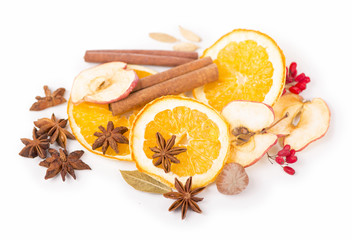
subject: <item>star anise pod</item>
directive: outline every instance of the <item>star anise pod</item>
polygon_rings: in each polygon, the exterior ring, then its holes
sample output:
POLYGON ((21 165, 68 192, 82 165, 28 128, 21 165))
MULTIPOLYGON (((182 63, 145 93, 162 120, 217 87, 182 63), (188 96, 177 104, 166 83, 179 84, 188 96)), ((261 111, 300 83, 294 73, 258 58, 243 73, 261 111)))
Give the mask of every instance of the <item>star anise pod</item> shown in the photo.
POLYGON ((74 170, 92 170, 89 166, 80 159, 84 152, 85 151, 80 150, 72 152, 73 153, 68 154, 66 150, 59 148, 59 152, 54 149, 48 149, 51 156, 47 158, 43 161, 39 163, 39 165, 48 168, 45 177, 45 179, 53 178, 59 173, 61 172, 61 176, 63 181, 65 181, 66 174, 69 173, 76 180, 76 176, 74 170))
POLYGON ((45 85, 44 87, 45 97, 43 97, 37 96, 36 98, 37 102, 36 102, 31 106, 30 110, 33 111, 38 111, 54 106, 64 103, 66 100, 63 96, 65 92, 65 88, 59 88, 52 93, 51 92, 48 87, 48 86, 45 85))
POLYGON ((74 135, 73 135, 68 131, 65 128, 67 124, 68 119, 59 119, 61 120, 56 119, 55 115, 53 113, 51 119, 46 118, 42 118, 34 122, 35 126, 37 126, 39 129, 38 133, 41 134, 47 133, 50 137, 50 143, 52 144, 56 141, 61 147, 65 148, 66 146, 67 138, 71 139, 75 139, 74 135))
POLYGON ((172 147, 176 144, 175 143, 176 136, 174 135, 166 142, 162 135, 158 132, 156 134, 158 147, 153 147, 149 149, 154 152, 156 153, 152 156, 153 160, 153 165, 158 166, 161 164, 165 172, 166 173, 170 172, 171 167, 171 163, 180 163, 180 161, 175 157, 174 156, 186 151, 188 149, 181 147, 172 147))
POLYGON ((26 138, 21 138, 22 143, 26 145, 20 152, 19 155, 24 156, 22 157, 34 158, 38 156, 41 158, 45 158, 47 154, 47 150, 50 146, 47 134, 45 134, 39 135, 37 129, 35 128, 34 127, 32 136, 33 140, 26 138))
POLYGON ((118 143, 124 144, 128 144, 129 142, 128 138, 122 135, 129 130, 127 128, 123 126, 117 127, 115 129, 113 122, 109 121, 106 129, 102 126, 97 127, 99 128, 101 132, 96 132, 95 131, 94 136, 98 137, 95 141, 92 146, 93 151, 97 148, 102 147, 102 151, 104 155, 105 154, 109 146, 117 153, 119 153, 118 147, 118 143))
POLYGON ((198 213, 202 212, 197 203, 198 202, 203 200, 203 198, 195 197, 195 195, 199 193, 203 190, 205 189, 205 187, 201 187, 193 189, 194 190, 191 189, 192 185, 192 177, 189 177, 186 182, 184 186, 182 184, 176 177, 175 180, 175 187, 178 192, 173 192, 173 191, 163 194, 164 197, 172 199, 173 199, 177 200, 170 206, 169 211, 173 211, 180 207, 181 207, 182 215, 182 219, 186 218, 186 213, 188 209, 189 208, 198 213))

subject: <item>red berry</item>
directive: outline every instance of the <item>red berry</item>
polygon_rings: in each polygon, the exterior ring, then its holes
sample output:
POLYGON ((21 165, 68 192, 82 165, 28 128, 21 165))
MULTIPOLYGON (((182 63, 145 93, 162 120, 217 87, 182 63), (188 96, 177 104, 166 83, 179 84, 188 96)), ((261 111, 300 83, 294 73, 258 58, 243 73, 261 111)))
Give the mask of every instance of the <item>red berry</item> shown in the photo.
POLYGON ((284 164, 285 161, 283 157, 277 156, 275 159, 276 162, 281 165, 284 164))
POLYGON ((306 84, 310 82, 310 78, 308 77, 306 77, 302 82, 306 83, 306 84))
POLYGON ((295 79, 296 82, 300 82, 304 81, 306 77, 304 73, 302 73, 298 75, 295 79))
POLYGON ((292 155, 286 157, 286 163, 287 163, 291 164, 296 162, 297 161, 297 157, 295 156, 290 156, 292 155))
POLYGON ((282 95, 284 95, 286 93, 286 89, 284 87, 282 95))
POLYGON ((293 86, 289 88, 289 91, 295 94, 299 94, 301 91, 301 89, 295 86, 293 86))
POLYGON ((294 78, 288 75, 286 76, 286 80, 285 84, 288 84, 294 82, 294 78))
POLYGON ((296 151, 293 149, 291 149, 290 152, 289 156, 295 156, 296 151))
POLYGON ((292 149, 291 148, 289 144, 285 144, 287 145, 284 145, 283 149, 288 150, 292 149))
POLYGON ((283 149, 278 152, 278 156, 283 157, 289 156, 290 152, 290 151, 286 149, 283 149))
POLYGON ((294 78, 289 76, 286 78, 286 84, 288 84, 294 82, 294 78))
POLYGON ((290 74, 290 76, 295 77, 296 77, 297 73, 297 63, 293 62, 290 64, 289 70, 290 74))
POLYGON ((284 171, 288 174, 293 175, 295 174, 295 170, 292 168, 288 166, 284 166, 286 167, 283 167, 284 171))
POLYGON ((302 82, 300 82, 295 85, 297 87, 301 90, 302 90, 302 91, 306 89, 306 83, 302 82))
POLYGON ((286 84, 291 83, 294 81, 294 77, 291 76, 289 71, 287 67, 286 68, 286 84))

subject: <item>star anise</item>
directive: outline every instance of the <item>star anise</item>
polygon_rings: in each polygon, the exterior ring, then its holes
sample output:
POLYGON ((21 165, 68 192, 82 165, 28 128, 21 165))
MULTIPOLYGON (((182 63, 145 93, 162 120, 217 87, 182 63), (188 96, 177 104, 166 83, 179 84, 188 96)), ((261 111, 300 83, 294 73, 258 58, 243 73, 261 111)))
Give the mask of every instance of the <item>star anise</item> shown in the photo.
POLYGON ((128 144, 129 142, 128 138, 122 135, 129 130, 127 128, 123 126, 117 127, 115 129, 113 122, 109 121, 106 129, 102 126, 97 127, 99 128, 101 132, 96 132, 95 131, 94 136, 98 137, 95 141, 92 146, 93 151, 97 148, 102 147, 102 151, 104 155, 105 154, 109 146, 117 153, 119 153, 118 147, 118 143, 124 144, 128 144))
POLYGON ((52 144, 56 141, 61 147, 65 148, 66 146, 67 138, 71 139, 75 139, 74 135, 73 135, 68 131, 65 128, 67 124, 68 119, 59 119, 61 120, 56 119, 55 115, 53 113, 51 119, 46 118, 42 118, 34 122, 35 126, 37 126, 39 129, 38 133, 41 134, 47 133, 50 137, 50 143, 52 144))
POLYGON ((66 174, 69 173, 76 180, 76 176, 74 170, 92 170, 89 166, 80 159, 84 152, 85 151, 80 150, 72 152, 73 153, 68 154, 66 150, 59 148, 59 152, 54 149, 48 149, 51 156, 47 158, 43 161, 39 163, 39 165, 48 168, 45 177, 45 179, 53 178, 59 173, 61 172, 61 176, 63 181, 65 181, 66 174))
POLYGON ((45 85, 44 87, 45 97, 43 97, 37 96, 36 98, 37 102, 36 102, 31 106, 30 110, 33 111, 38 111, 54 106, 64 103, 66 100, 63 96, 65 92, 65 88, 59 88, 52 93, 51 92, 48 87, 48 86, 45 85))
POLYGON ((150 150, 156 153, 152 156, 153 160, 153 165, 158 166, 161 164, 165 172, 166 173, 170 172, 171 167, 171 163, 180 163, 180 161, 175 157, 174 156, 186 151, 188 149, 181 147, 172 147, 176 144, 175 143, 176 136, 174 135, 166 142, 162 135, 158 132, 156 134, 158 147, 151 147, 150 150))
POLYGON ((201 187, 191 190, 192 184, 192 177, 189 177, 186 182, 184 186, 182 184, 176 177, 175 180, 175 187, 178 192, 173 192, 173 191, 163 194, 164 197, 172 199, 173 199, 177 200, 170 206, 169 211, 173 211, 180 207, 181 207, 182 215, 182 219, 186 218, 186 213, 188 209, 189 208, 198 213, 202 212, 197 203, 198 202, 203 200, 203 198, 195 197, 195 195, 199 193, 203 190, 205 189, 205 187, 201 187))
POLYGON ((21 138, 22 143, 26 145, 20 152, 19 155, 24 156, 22 157, 34 158, 38 156, 43 159, 45 158, 47 154, 47 150, 50 146, 47 134, 45 134, 39 135, 36 128, 35 129, 34 127, 32 136, 33 140, 26 138, 21 138))

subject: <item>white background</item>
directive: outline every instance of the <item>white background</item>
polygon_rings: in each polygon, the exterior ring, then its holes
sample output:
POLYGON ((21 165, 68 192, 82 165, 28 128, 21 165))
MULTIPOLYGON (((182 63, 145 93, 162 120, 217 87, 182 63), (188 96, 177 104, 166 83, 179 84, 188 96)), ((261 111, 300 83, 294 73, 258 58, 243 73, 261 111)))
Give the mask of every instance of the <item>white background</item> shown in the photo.
MULTIPOLYGON (((54 1, 33 1, 2 1, 0 5, 0 77, 2 92, 0 96, 1 111, 0 202, 0 239, 127 239, 144 238, 163 239, 218 238, 222 235, 224 239, 352 239, 350 230, 352 210, 351 183, 352 160, 351 155, 351 85, 352 65, 351 8, 346 1, 213 1, 54 1), (64 87, 68 90, 65 95, 67 99, 73 79, 80 71, 92 65, 83 61, 84 51, 90 49, 171 49, 171 45, 154 41, 148 38, 148 32, 165 32, 179 37, 178 24, 192 30, 203 38, 200 53, 220 37, 235 28, 245 28, 259 30, 275 39, 286 55, 287 63, 297 61, 299 72, 305 72, 312 80, 303 96, 307 98, 322 97, 330 107, 332 116, 330 128, 325 137, 298 154, 299 162, 293 165, 298 173, 294 176, 286 175, 280 167, 263 160, 247 169, 251 182, 244 192, 236 196, 219 195, 214 184, 199 195, 205 198, 199 204, 204 214, 189 212, 186 220, 181 221, 180 212, 167 212, 172 201, 161 196, 137 191, 124 182, 118 170, 136 169, 133 163, 115 161, 96 156, 86 151, 82 159, 92 167, 93 171, 77 171, 77 181, 69 178, 63 183, 59 177, 44 181, 46 168, 38 166, 39 159, 22 158, 17 153, 24 147, 19 138, 31 136, 34 120, 43 117, 49 117, 53 111, 59 118, 66 118, 66 104, 40 112, 27 111, 38 95, 43 95, 42 86, 46 84, 52 89, 64 87)), ((69 141, 69 150, 83 149, 76 141, 69 141)))

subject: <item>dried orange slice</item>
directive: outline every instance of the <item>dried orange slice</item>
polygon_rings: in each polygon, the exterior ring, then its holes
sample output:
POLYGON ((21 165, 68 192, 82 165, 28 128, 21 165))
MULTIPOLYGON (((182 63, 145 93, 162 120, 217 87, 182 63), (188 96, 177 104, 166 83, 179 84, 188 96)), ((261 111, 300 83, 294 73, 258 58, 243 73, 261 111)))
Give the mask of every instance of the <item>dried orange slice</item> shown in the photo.
POLYGON ((130 139, 130 143, 132 154, 132 158, 136 163, 138 169, 157 178, 172 187, 176 176, 183 184, 189 176, 192 176, 193 186, 196 187, 204 186, 213 181, 221 170, 226 160, 229 150, 229 131, 228 126, 219 113, 212 108, 194 99, 177 96, 166 96, 157 99, 149 103, 139 112, 134 121, 131 132, 130 139), (171 171, 167 173, 159 166, 154 166, 152 156, 154 153, 149 148, 157 146, 156 132, 159 132, 167 141, 172 135, 176 135, 176 142, 174 146, 179 147, 186 147, 187 151, 176 156, 180 163, 171 165, 171 171))
POLYGON ((204 51, 202 57, 211 56, 218 67, 219 73, 219 79, 216 81, 195 89, 193 92, 195 98, 212 106, 219 111, 230 102, 234 100, 246 100, 259 102, 263 102, 269 105, 273 105, 278 100, 282 93, 285 82, 285 58, 281 50, 273 39, 266 35, 257 31, 241 29, 236 29, 222 37, 210 47, 204 51))
MULTIPOLYGON (((82 146, 88 150, 96 154, 115 159, 131 161, 131 156, 128 144, 118 144, 119 153, 117 154, 114 150, 109 147, 105 154, 103 154, 100 148, 92 150, 92 145, 97 138, 93 134, 100 130, 97 128, 101 125, 106 128, 108 122, 113 121, 115 127, 124 126, 130 129, 133 121, 139 109, 119 116, 113 116, 109 108, 108 104, 99 104, 84 102, 77 105, 73 104, 70 99, 68 102, 68 119, 73 133, 82 146)), ((137 74, 139 78, 141 78, 157 73, 153 70, 142 66, 134 65, 128 65, 128 69, 133 69, 137 74)), ((123 135, 125 136, 129 136, 130 130, 123 135)))

